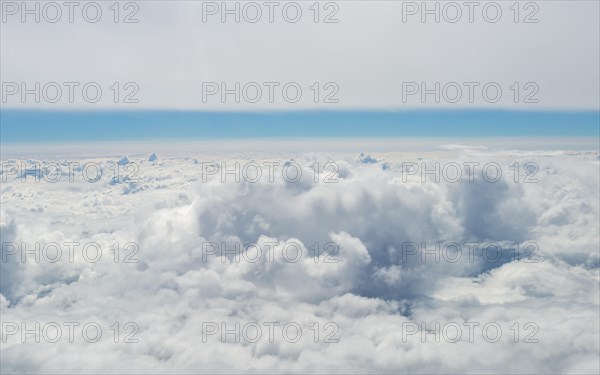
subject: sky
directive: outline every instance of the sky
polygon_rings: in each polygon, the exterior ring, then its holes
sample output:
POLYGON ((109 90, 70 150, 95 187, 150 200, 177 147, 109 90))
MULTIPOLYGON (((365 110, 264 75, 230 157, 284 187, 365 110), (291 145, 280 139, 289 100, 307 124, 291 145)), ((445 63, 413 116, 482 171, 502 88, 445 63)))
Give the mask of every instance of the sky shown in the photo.
POLYGON ((148 138, 310 136, 509 136, 542 135, 598 136, 600 95, 599 6, 597 1, 553 1, 512 3, 508 1, 475 3, 472 7, 462 3, 367 1, 313 2, 284 2, 269 6, 259 2, 144 1, 127 3, 98 2, 94 7, 83 3, 73 8, 42 3, 2 1, 0 74, 2 78, 1 142, 148 138))
MULTIPOLYGON (((37 81, 43 86, 50 82, 59 83, 64 94, 56 104, 43 100, 36 104, 31 94, 23 104, 20 95, 8 95, 2 103, 3 108, 91 109, 264 110, 284 109, 375 110, 422 108, 471 108, 542 110, 599 110, 599 5, 597 1, 540 1, 526 7, 527 2, 521 2, 517 11, 511 1, 496 2, 494 7, 485 7, 485 2, 471 9, 459 3, 458 10, 440 2, 428 2, 428 8, 439 6, 439 23, 421 9, 421 2, 359 1, 320 2, 318 15, 311 1, 295 2, 293 8, 281 3, 272 10, 272 22, 269 22, 269 8, 257 2, 262 16, 253 24, 256 9, 239 2, 226 2, 229 10, 239 6, 239 14, 225 14, 220 2, 178 1, 140 1, 126 9, 122 2, 117 16, 110 2, 98 2, 102 13, 95 24, 85 20, 94 20, 95 9, 78 7, 73 10, 73 23, 69 22, 69 9, 61 5, 62 16, 57 18, 54 8, 40 8, 40 23, 35 22, 35 14, 25 15, 20 2, 2 1, 1 68, 2 82, 23 83, 31 90, 37 81), (219 93, 203 97, 203 83, 224 83, 231 91, 239 81, 240 90, 249 83, 257 83, 263 92, 256 104, 242 97, 237 104, 232 94, 222 103, 219 93), (428 95, 423 102, 419 94, 403 96, 415 83, 431 90, 437 81, 448 90, 437 104, 433 95, 428 95), (87 103, 80 89, 89 82, 98 83, 103 94, 97 103, 87 103), (282 89, 288 83, 298 84, 303 93, 295 104, 286 101, 282 89), (487 101, 482 91, 485 84, 493 84, 486 96, 495 100, 495 86, 503 91, 495 104, 487 101), (71 104, 65 82, 78 82, 71 104), (271 104, 265 82, 276 82, 271 104), (470 101, 468 82, 476 84, 470 101), (127 94, 138 103, 124 103, 127 94), (456 101, 456 85, 463 95, 456 101), (115 90, 121 94, 115 104, 115 90), (320 94, 315 104, 315 91, 320 94)), ((256 98, 256 86, 247 86, 246 98, 256 98)), ((295 88, 288 88, 288 98, 295 99, 295 88)), ((50 87, 48 96, 55 97, 50 87)))
POLYGON ((38 111, 9 110, 2 114, 2 126, 0 133, 3 142, 55 142, 165 139, 174 140, 183 140, 191 138, 212 139, 309 137, 318 138, 446 137, 528 137, 535 136, 556 137, 563 136, 598 137, 600 133, 600 113, 593 111, 578 112, 503 111, 479 110, 453 111, 449 110, 385 111, 319 111, 233 112, 173 111, 38 111))

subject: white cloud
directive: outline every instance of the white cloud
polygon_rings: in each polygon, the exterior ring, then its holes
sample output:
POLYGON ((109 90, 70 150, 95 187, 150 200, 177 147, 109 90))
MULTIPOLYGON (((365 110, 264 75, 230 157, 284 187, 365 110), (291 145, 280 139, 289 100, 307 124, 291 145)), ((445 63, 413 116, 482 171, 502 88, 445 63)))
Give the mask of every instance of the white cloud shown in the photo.
MULTIPOLYGON (((73 262, 21 262, 12 259, 2 265, 2 298, 0 304, 3 322, 99 322, 105 335, 97 344, 62 341, 55 344, 19 343, 18 334, 2 344, 2 372, 132 372, 185 373, 197 372, 480 373, 598 373, 598 249, 598 152, 557 154, 498 152, 478 148, 465 152, 455 150, 414 154, 371 153, 374 160, 385 160, 390 168, 384 170, 379 162, 363 164, 354 154, 296 154, 283 157, 245 153, 227 154, 200 153, 162 156, 150 163, 147 155, 128 155, 129 161, 140 164, 137 184, 105 176, 98 182, 25 182, 11 176, 2 186, 1 242, 97 242, 105 252, 98 263, 86 262, 78 251, 73 262), (195 161, 291 161, 303 166, 303 180, 291 184, 279 176, 271 183, 265 180, 255 183, 212 180, 202 182, 201 168, 195 161), (495 162, 503 167, 504 179, 491 184, 479 176, 472 182, 421 182, 418 175, 403 181, 402 162, 495 162), (254 322, 299 322, 304 334, 298 342, 290 344, 277 335, 275 341, 239 342, 213 335, 201 342, 205 322, 227 322, 229 328, 254 322), (403 261, 403 243, 426 243, 431 250, 436 242, 496 242, 502 245, 506 256, 492 263, 478 254, 451 262, 412 255, 403 261), (496 322, 504 332, 498 343, 485 342, 477 329, 474 342, 469 342, 466 327, 458 343, 422 341, 420 332, 403 337, 407 325, 417 322, 430 329, 439 323, 496 322), (259 261, 225 259, 203 252, 203 242, 224 243, 233 250, 236 243, 257 243, 263 251, 272 243, 274 260, 264 255, 259 261), (110 324, 132 322, 139 324, 138 344, 113 343, 110 324), (510 164, 534 160, 539 166, 538 183, 514 182, 510 164), (138 263, 115 263, 109 248, 113 243, 139 243, 138 263), (539 243, 539 260, 534 263, 511 258, 514 243, 539 243), (315 161, 322 163, 332 158, 338 167, 336 183, 323 183, 329 170, 315 176, 308 167, 315 161), (327 322, 336 322, 340 343, 323 343, 327 322), (281 252, 292 243, 302 254, 297 262, 283 262, 281 252), (538 344, 522 342, 534 329, 525 323, 536 323, 538 344), (311 324, 320 323, 320 343, 314 343, 311 324), (513 341, 513 323, 519 323, 519 344, 513 341), (323 245, 335 242, 339 250, 332 253, 323 245), (321 256, 315 258, 315 242, 321 256), (328 255, 339 262, 327 263, 328 255)), ((120 156, 76 160, 97 163, 108 169, 120 156)), ((239 256, 255 256, 256 247, 239 256)))

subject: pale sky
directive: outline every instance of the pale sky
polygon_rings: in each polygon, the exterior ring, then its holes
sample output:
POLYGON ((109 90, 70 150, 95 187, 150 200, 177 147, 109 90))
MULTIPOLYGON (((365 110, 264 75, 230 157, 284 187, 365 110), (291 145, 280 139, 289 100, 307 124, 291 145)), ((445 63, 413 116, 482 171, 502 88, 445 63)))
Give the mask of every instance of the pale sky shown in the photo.
MULTIPOLYGON (((433 14, 421 23, 421 13, 408 2, 376 1, 319 2, 318 24, 314 22, 315 9, 312 1, 296 2, 303 12, 297 23, 290 23, 283 18, 282 10, 289 2, 279 2, 273 5, 273 23, 269 22, 269 7, 263 2, 255 2, 263 15, 255 24, 243 19, 254 18, 257 7, 244 8, 245 2, 240 2, 240 23, 234 22, 235 14, 228 15, 225 23, 221 23, 221 2, 179 1, 139 1, 125 9, 125 2, 120 3, 119 23, 114 22, 113 2, 99 2, 103 12, 98 23, 86 22, 82 16, 82 5, 73 10, 74 23, 69 22, 68 8, 59 4, 63 13, 57 23, 48 23, 43 17, 54 18, 56 10, 40 8, 40 23, 36 23, 32 14, 21 23, 21 2, 2 1, 1 72, 4 91, 25 82, 28 88, 54 81, 62 86, 63 95, 57 103, 35 103, 31 94, 23 104, 19 94, 5 96, 2 108, 72 108, 269 110, 282 109, 368 109, 453 108, 534 109, 599 109, 599 1, 554 1, 520 2, 517 24, 513 1, 495 2, 503 13, 496 24, 485 20, 482 11, 487 5, 488 18, 493 18, 497 7, 481 1, 473 9, 473 22, 469 22, 469 9, 464 2, 455 2, 463 13, 457 23, 443 19, 455 17, 456 8, 445 8, 446 2, 440 2, 440 23, 435 23, 433 14), (256 82, 263 92, 261 98, 252 104, 242 96, 237 104, 233 94, 226 96, 226 103, 221 103, 220 93, 202 97, 203 82, 214 82, 219 90, 222 82, 232 89, 237 81, 242 89, 248 82, 256 82), (419 88, 424 81, 431 90, 438 81, 441 88, 449 82, 447 97, 455 97, 457 84, 463 95, 455 104, 443 98, 436 104, 431 93, 422 104, 420 92, 403 97, 403 90, 419 88), (103 94, 98 103, 88 104, 78 90, 88 82, 98 82, 103 94), (489 83, 503 91, 497 103, 486 102, 481 89, 489 83), (289 82, 294 83, 288 97, 293 97, 296 85, 303 90, 297 103, 287 103, 280 89, 289 82), (68 89, 63 82, 78 82, 72 104, 67 99, 68 89), (123 103, 124 95, 136 91, 137 104, 123 103), (115 104, 111 84, 119 82, 119 103, 115 104), (473 104, 468 100, 469 88, 464 82, 475 82, 473 104), (123 23, 123 17, 132 12, 139 23, 123 23), (274 82, 273 103, 269 103, 269 86, 264 82, 274 82), (314 104, 315 82, 319 83, 319 102, 314 104), (523 103, 529 93, 538 103, 523 103), (322 103, 327 94, 338 103, 322 103), (327 14, 338 23, 323 23, 327 14), (538 23, 523 23, 527 15, 538 23)), ((297 5, 287 5, 287 14, 292 19, 297 5)), ((254 97, 256 86, 249 85, 246 97, 254 97)), ((427 2, 432 9, 437 2, 427 2)), ((236 2, 228 2, 232 10, 236 2)), ((36 2, 27 2, 32 9, 36 2)))

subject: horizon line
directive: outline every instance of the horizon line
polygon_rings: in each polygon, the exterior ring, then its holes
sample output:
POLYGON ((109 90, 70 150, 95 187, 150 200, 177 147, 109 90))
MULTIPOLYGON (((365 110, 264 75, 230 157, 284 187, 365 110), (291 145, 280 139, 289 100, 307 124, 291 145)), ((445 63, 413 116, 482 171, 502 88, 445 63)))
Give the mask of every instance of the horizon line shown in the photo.
POLYGON ((87 141, 117 141, 163 139, 178 139, 315 138, 443 137, 590 136, 600 137, 600 110, 569 111, 557 110, 459 109, 373 110, 296 110, 274 111, 218 111, 172 110, 43 110, 3 109, 0 113, 0 143, 87 141))

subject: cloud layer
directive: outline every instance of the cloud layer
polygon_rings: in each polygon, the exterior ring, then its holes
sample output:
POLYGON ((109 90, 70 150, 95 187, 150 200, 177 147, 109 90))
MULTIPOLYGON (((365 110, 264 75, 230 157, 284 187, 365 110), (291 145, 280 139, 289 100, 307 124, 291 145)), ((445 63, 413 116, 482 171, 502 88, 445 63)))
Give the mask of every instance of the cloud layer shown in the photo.
MULTIPOLYGON (((443 152, 350 154, 303 153, 282 157, 264 153, 163 155, 136 155, 60 160, 62 177, 58 183, 35 182, 33 173, 3 172, 1 236, 3 244, 25 244, 33 250, 36 242, 52 256, 48 243, 60 244, 64 256, 54 264, 27 254, 25 262, 3 245, 1 313, 3 322, 43 322, 97 322, 103 329, 103 338, 94 344, 83 341, 78 327, 73 344, 64 338, 57 343, 22 341, 20 333, 8 336, 2 347, 2 372, 125 372, 196 373, 200 372, 507 373, 598 373, 599 243, 598 152, 509 153, 454 146, 443 152), (210 322, 228 327, 262 325, 263 338, 255 343, 231 335, 208 334, 210 322), (451 182, 450 166, 480 163, 473 173, 451 182), (290 321, 302 327, 303 336, 293 343, 279 329, 290 321), (265 166, 260 181, 252 183, 250 160, 260 166, 273 165, 272 182, 265 166), (91 242, 103 250, 101 259, 94 263, 82 248, 91 242), (89 180, 93 164, 103 168, 98 182, 90 183, 80 176, 85 169, 89 180), (493 171, 482 173, 483 165, 500 165, 503 177, 492 183, 493 171), (433 181, 434 174, 413 173, 412 166, 433 172, 439 162, 440 182, 433 181), (272 341, 266 338, 266 322, 278 322, 272 341), (120 341, 115 344, 111 325, 120 322, 120 341), (73 170, 74 182, 69 182, 68 162, 80 162, 73 170), (123 343, 124 336, 134 331, 138 343, 123 343), (65 243, 77 242, 71 261, 65 243), (115 261, 114 243, 120 243, 119 262, 115 261), (495 326, 501 328, 502 336, 493 342, 495 326), (435 342, 436 323, 440 323, 439 343, 435 342), (527 162, 534 163, 536 171, 522 168, 527 162), (463 334, 453 342, 457 325, 463 334), (140 331, 124 327, 133 321, 140 331), (466 324, 475 323, 472 338, 466 324), (137 170, 115 169, 136 164, 137 170), (303 176, 294 181, 298 166, 303 176), (485 335, 481 328, 494 325, 485 335), (214 165, 226 167, 215 173, 214 165)), ((4 165, 21 165, 21 160, 5 159, 4 165)), ((29 160, 29 167, 43 160, 29 160)))

